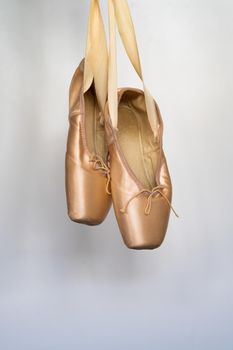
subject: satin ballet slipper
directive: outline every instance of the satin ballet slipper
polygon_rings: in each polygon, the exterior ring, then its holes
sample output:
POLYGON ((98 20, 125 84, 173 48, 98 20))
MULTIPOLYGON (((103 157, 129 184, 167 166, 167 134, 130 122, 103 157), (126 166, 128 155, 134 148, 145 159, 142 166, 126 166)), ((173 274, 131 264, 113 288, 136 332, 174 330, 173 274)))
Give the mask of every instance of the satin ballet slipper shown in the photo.
POLYGON ((161 116, 157 104, 156 107, 160 123, 160 131, 156 141, 149 125, 145 104, 145 100, 143 91, 132 89, 121 89, 119 93, 118 118, 118 130, 113 128, 110 117, 106 122, 106 132, 108 136, 108 143, 110 158, 110 168, 112 195, 114 209, 117 220, 124 242, 128 248, 137 249, 151 249, 158 248, 163 242, 167 228, 170 214, 171 205, 172 195, 172 186, 168 168, 162 145, 162 135, 163 125, 161 116))
POLYGON ((109 0, 110 47, 109 57, 108 103, 106 107, 106 121, 105 125, 110 158, 110 170, 113 206, 119 227, 124 241, 127 247, 133 249, 154 249, 160 246, 164 239, 167 229, 171 208, 175 212, 171 205, 172 195, 172 185, 162 143, 163 135, 163 123, 159 108, 146 87, 143 79, 134 29, 128 6, 126 0, 109 0), (143 83, 144 91, 128 88, 117 90, 116 67, 116 55, 115 22, 117 23, 121 38, 131 62, 143 83))
POLYGON ((69 127, 66 157, 66 191, 68 214, 72 221, 89 225, 96 225, 101 223, 105 218, 111 206, 110 185, 110 173, 108 165, 108 150, 106 145, 103 110, 106 102, 107 92, 107 47, 103 24, 98 1, 92 0, 90 10, 87 41, 86 56, 75 72, 70 86, 69 101, 69 127))

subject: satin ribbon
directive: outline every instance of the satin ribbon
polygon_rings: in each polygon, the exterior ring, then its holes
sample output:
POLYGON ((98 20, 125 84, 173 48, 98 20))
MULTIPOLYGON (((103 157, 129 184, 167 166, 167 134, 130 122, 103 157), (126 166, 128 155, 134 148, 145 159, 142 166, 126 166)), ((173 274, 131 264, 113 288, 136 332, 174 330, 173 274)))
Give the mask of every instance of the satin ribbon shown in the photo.
POLYGON ((117 83, 117 74, 116 51, 116 24, 117 24, 119 33, 127 54, 135 70, 143 84, 146 106, 149 122, 155 138, 157 137, 158 133, 159 122, 154 100, 146 86, 143 76, 140 59, 134 26, 127 1, 128 0, 108 0, 109 18, 109 54, 108 77, 108 98, 109 108, 112 124, 115 129, 117 129, 118 119, 117 83))
POLYGON ((84 93, 87 92, 94 80, 96 94, 101 111, 103 112, 105 108, 107 98, 108 72, 108 51, 104 25, 101 13, 99 4, 99 0, 91 0, 90 5, 88 24, 87 38, 86 47, 85 59, 84 74, 84 93))

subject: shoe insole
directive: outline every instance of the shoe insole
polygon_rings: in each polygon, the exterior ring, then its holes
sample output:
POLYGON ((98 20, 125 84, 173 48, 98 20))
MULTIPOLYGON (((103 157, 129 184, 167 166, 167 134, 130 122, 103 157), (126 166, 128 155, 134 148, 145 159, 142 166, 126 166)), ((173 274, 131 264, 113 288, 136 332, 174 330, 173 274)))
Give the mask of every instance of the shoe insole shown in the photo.
POLYGON ((87 141, 87 145, 90 152, 95 154, 99 156, 104 159, 106 159, 107 152, 107 148, 105 138, 105 131, 104 126, 101 121, 100 110, 97 100, 94 87, 93 85, 84 95, 85 107, 85 128, 87 141))
POLYGON ((155 172, 158 159, 158 152, 159 148, 154 139, 153 133, 150 127, 148 119, 143 95, 139 96, 138 95, 126 94, 119 104, 118 129, 119 130, 117 134, 119 144, 126 160, 129 166, 138 179, 143 185, 146 188, 151 189, 156 186, 155 172))

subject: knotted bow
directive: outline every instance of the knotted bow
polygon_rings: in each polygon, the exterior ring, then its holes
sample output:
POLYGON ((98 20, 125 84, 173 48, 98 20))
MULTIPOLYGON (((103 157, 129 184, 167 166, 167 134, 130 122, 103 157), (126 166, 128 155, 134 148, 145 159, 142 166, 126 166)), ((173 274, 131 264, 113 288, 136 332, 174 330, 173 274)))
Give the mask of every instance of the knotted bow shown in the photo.
POLYGON ((111 195, 110 186, 111 177, 110 176, 110 170, 108 166, 105 163, 101 157, 97 155, 93 155, 89 162, 93 163, 93 168, 98 171, 102 171, 105 175, 107 177, 106 190, 107 194, 111 195))
POLYGON ((176 217, 180 217, 178 215, 172 206, 166 195, 161 191, 161 190, 165 187, 160 185, 160 186, 155 187, 151 190, 145 189, 143 189, 131 197, 123 208, 119 210, 123 213, 126 213, 129 205, 132 200, 144 193, 149 194, 147 199, 147 203, 145 209, 145 215, 149 215, 151 211, 152 205, 152 199, 156 193, 160 194, 166 201, 176 216, 176 217))

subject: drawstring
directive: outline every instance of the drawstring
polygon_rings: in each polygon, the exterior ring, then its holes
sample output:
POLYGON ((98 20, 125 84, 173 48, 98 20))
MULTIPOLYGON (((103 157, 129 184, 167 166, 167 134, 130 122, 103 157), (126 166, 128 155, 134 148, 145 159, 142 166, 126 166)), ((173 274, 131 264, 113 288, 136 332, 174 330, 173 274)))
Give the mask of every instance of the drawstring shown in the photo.
POLYGON ((145 193, 149 194, 148 199, 147 197, 147 202, 144 213, 146 214, 144 215, 149 215, 151 211, 152 205, 152 199, 156 193, 159 193, 166 201, 172 210, 176 217, 180 217, 178 215, 172 206, 166 195, 164 195, 162 191, 160 190, 164 188, 164 186, 156 186, 158 187, 154 187, 151 191, 147 189, 143 189, 131 197, 126 204, 121 210, 120 208, 121 213, 126 213, 127 211, 127 209, 131 201, 142 194, 145 193))
POLYGON ((105 163, 102 158, 96 155, 93 155, 89 162, 93 163, 93 167, 95 170, 99 170, 103 172, 107 178, 106 189, 107 194, 111 195, 110 188, 110 183, 111 179, 110 174, 110 170, 108 166, 105 163))

